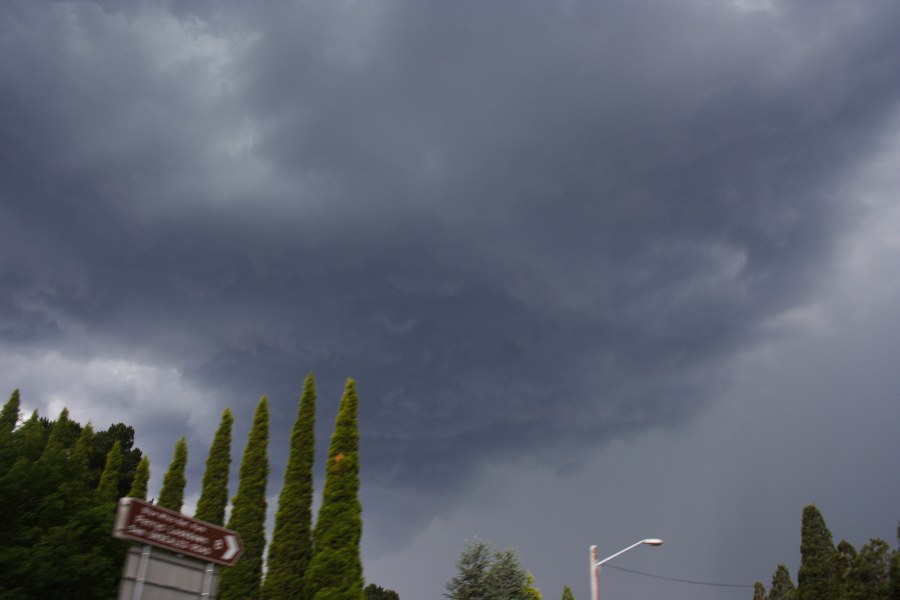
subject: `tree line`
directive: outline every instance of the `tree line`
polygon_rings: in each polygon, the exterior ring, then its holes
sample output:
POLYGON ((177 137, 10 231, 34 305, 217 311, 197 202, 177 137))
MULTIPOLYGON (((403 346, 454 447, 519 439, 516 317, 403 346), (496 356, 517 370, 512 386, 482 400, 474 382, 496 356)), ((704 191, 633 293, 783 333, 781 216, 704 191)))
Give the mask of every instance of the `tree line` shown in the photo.
MULTIPOLYGON (((777 565, 768 590, 762 582, 755 582, 753 600, 900 600, 900 550, 891 550, 888 542, 874 537, 858 549, 844 539, 835 546, 832 536, 820 511, 815 505, 808 505, 803 509, 801 531, 801 559, 795 586, 788 568, 783 564, 777 565)), ((900 540, 900 526, 898 526, 898 540, 900 540)))
MULTIPOLYGON (((265 395, 258 402, 240 466, 238 487, 226 525, 233 417, 226 407, 208 452, 195 518, 238 531, 246 550, 235 566, 222 570, 219 589, 220 600, 399 600, 397 593, 371 584, 365 588, 360 550, 362 527, 359 479, 358 399, 354 380, 348 379, 341 399, 328 453, 322 503, 314 525, 312 519, 316 394, 314 376, 307 375, 291 434, 289 454, 267 557, 265 531, 269 425, 269 405, 265 395)), ((20 425, 20 392, 15 390, 0 415, 0 600, 25 600, 33 598, 107 599, 114 597, 123 566, 127 544, 111 536, 118 498, 125 496, 147 499, 150 462, 134 445, 134 428, 119 423, 100 433, 70 420, 65 408, 55 422, 39 416, 36 411, 20 425)), ((177 441, 157 501, 158 505, 181 512, 186 485, 187 445, 183 437, 177 441)))

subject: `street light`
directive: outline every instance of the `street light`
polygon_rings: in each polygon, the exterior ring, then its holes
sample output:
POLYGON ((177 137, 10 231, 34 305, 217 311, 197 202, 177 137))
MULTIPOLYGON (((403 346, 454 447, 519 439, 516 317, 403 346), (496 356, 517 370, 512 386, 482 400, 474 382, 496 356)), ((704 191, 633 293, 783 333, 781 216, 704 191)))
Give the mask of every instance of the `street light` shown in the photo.
POLYGON ((636 547, 644 544, 652 546, 659 546, 663 544, 662 539, 653 538, 649 538, 637 542, 613 554, 602 560, 598 560, 598 550, 596 545, 590 546, 591 593, 591 600, 599 600, 599 581, 600 567, 609 561, 636 547))

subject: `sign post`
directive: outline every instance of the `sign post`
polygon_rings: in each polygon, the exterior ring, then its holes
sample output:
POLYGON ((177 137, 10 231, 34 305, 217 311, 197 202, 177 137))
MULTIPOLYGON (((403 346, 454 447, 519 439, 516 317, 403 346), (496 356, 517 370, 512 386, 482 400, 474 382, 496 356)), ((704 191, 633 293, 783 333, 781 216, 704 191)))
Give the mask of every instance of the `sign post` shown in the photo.
POLYGON ((120 500, 113 537, 140 543, 142 548, 133 547, 129 552, 120 586, 119 600, 154 600, 195 599, 210 600, 216 597, 217 565, 232 566, 240 559, 244 551, 238 534, 225 528, 166 509, 137 498, 124 498, 120 500))

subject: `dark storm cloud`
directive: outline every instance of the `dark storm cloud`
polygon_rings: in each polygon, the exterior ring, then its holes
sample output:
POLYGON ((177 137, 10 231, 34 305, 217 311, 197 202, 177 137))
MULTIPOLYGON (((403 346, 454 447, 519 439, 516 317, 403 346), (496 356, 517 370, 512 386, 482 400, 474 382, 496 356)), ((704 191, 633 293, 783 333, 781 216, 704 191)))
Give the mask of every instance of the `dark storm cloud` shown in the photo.
POLYGON ((174 2, 168 14, 153 4, 122 10, 111 5, 6 3, 0 20, 0 231, 3 249, 0 339, 8 351, 53 349, 75 356, 118 356, 177 368, 184 378, 245 413, 262 392, 277 400, 276 413, 291 419, 304 372, 314 369, 333 402, 346 375, 360 380, 366 476, 375 491, 391 487, 412 492, 396 510, 438 511, 481 462, 537 451, 561 466, 579 448, 637 428, 680 421, 710 400, 727 378, 727 362, 775 316, 808 300, 828 273, 835 242, 859 214, 839 186, 877 145, 880 128, 897 106, 898 5, 795 4, 749 12, 724 3, 684 2, 626 4, 549 3, 277 3, 263 9, 174 2))

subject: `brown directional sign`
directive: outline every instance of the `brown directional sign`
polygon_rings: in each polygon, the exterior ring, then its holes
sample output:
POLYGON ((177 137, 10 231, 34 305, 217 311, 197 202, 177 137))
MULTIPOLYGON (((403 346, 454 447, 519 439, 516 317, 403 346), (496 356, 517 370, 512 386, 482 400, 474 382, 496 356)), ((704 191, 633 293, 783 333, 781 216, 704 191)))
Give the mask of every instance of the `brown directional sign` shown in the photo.
POLYGON ((236 532, 182 514, 150 503, 137 498, 122 498, 120 502, 113 537, 145 543, 179 554, 229 566, 236 563, 244 551, 239 536, 236 532))

